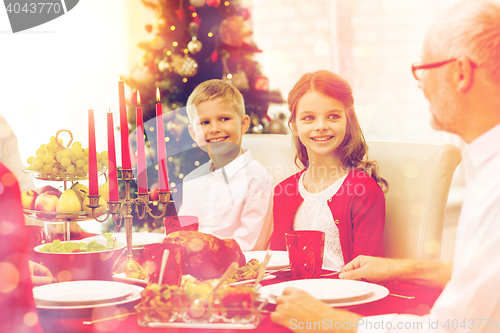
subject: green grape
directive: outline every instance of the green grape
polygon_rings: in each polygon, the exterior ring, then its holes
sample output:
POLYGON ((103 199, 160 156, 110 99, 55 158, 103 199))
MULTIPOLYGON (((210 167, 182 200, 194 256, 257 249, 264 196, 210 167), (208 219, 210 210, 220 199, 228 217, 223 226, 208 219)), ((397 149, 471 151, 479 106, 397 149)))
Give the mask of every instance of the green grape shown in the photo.
POLYGON ((72 156, 72 150, 68 148, 67 148, 65 149, 61 152, 62 157, 63 156, 64 157, 68 157, 72 156))
POLYGON ((74 165, 70 165, 66 168, 66 172, 70 173, 74 173, 75 171, 75 167, 74 165))
POLYGON ((69 167, 67 166, 71 165, 71 159, 68 157, 63 157, 60 162, 61 166, 64 167, 69 167))
POLYGON ((76 164, 77 158, 74 156, 72 156, 70 157, 72 164, 76 164))
POLYGON ((53 167, 52 165, 51 174, 56 175, 59 173, 59 168, 54 166, 53 167))
POLYGON ((83 167, 85 163, 86 162, 82 159, 79 159, 76 163, 76 167, 79 168, 83 168, 83 167))
POLYGON ((84 151, 84 153, 87 157, 89 154, 89 148, 85 148, 84 151))
POLYGON ((44 165, 43 161, 39 159, 40 160, 36 160, 33 165, 35 169, 36 170, 40 170, 43 166, 44 165))
POLYGON ((97 170, 101 170, 103 166, 102 164, 98 162, 97 165, 97 170))
POLYGON ((48 144, 47 144, 46 148, 48 151, 55 152, 57 149, 57 145, 54 141, 54 143, 52 142, 48 144))
POLYGON ((55 162, 54 157, 52 154, 48 154, 46 155, 42 158, 42 159, 44 163, 49 164, 53 164, 55 162))
POLYGON ((88 155, 86 156, 84 156, 84 160, 87 164, 89 159, 88 155))
POLYGON ((71 149, 75 151, 80 149, 82 146, 82 144, 80 142, 76 141, 71 145, 71 149))
POLYGON ((83 167, 83 171, 86 172, 88 172, 89 167, 88 164, 85 164, 83 167))
POLYGON ((28 156, 27 163, 31 165, 34 161, 35 159, 35 157, 34 156, 30 156, 29 158, 28 156))
POLYGON ((84 154, 83 150, 79 149, 81 150, 76 151, 75 153, 75 157, 78 159, 82 159, 84 158, 84 154))
POLYGON ((104 151, 100 153, 99 156, 98 160, 103 161, 107 160, 105 161, 107 161, 108 157, 108 152, 106 151, 104 151))
POLYGON ((44 164, 42 168, 42 171, 46 173, 51 173, 52 169, 52 165, 50 164, 44 164))
POLYGON ((64 179, 66 178, 66 173, 64 171, 60 170, 58 174, 59 178, 64 179))
POLYGON ((36 150, 36 154, 38 155, 41 154, 45 154, 46 152, 45 148, 39 148, 36 150))
POLYGON ((101 162, 103 166, 107 168, 108 166, 108 162, 109 161, 105 160, 101 162))
POLYGON ((26 170, 33 170, 33 166, 31 165, 30 165, 26 167, 26 170))
POLYGON ((50 143, 54 143, 55 145, 56 141, 55 136, 51 136, 49 141, 50 143))
POLYGON ((63 157, 61 154, 59 154, 56 156, 56 160, 59 164, 60 163, 63 157))
POLYGON ((38 153, 35 158, 35 162, 37 160, 43 160, 43 157, 46 155, 43 153, 38 153))

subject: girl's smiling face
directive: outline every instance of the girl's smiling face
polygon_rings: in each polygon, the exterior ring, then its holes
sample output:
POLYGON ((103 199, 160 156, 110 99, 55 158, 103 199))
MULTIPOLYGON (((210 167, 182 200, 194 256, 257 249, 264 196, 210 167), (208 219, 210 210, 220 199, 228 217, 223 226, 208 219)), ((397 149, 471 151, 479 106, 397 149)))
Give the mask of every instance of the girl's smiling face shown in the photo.
POLYGON ((309 159, 315 159, 335 153, 336 149, 342 144, 346 134, 346 111, 342 102, 315 91, 308 91, 298 100, 295 122, 292 123, 292 130, 306 148, 309 159))

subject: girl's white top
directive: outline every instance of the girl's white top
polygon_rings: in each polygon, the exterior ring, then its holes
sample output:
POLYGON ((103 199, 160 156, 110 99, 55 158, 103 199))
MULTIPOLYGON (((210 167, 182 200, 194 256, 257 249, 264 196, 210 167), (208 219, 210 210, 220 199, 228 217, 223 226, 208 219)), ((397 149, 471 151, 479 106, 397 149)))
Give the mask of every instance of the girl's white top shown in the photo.
POLYGON ((340 241, 338 228, 334 221, 336 220, 328 206, 328 199, 335 195, 341 186, 347 175, 339 179, 323 191, 316 193, 309 193, 305 188, 303 184, 303 178, 305 173, 303 173, 299 180, 299 193, 304 200, 299 207, 295 216, 293 230, 316 230, 325 232, 325 243, 323 265, 324 269, 339 270, 344 266, 344 261, 340 241))

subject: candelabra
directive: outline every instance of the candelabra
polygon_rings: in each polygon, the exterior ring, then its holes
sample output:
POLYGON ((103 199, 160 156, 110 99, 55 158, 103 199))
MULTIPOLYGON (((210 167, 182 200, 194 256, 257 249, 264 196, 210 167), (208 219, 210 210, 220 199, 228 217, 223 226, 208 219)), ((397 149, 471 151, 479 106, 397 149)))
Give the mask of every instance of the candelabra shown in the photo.
POLYGON ((155 219, 165 217, 168 204, 172 203, 169 191, 159 191, 159 197, 158 202, 164 205, 162 213, 156 217, 149 206, 150 201, 148 193, 139 193, 137 198, 131 200, 130 191, 130 182, 134 180, 133 175, 133 169, 122 169, 122 176, 121 180, 125 182, 125 199, 118 201, 107 201, 108 207, 106 215, 103 219, 99 219, 96 215, 96 210, 99 206, 99 195, 88 195, 89 201, 88 207, 92 209, 92 213, 95 220, 99 222, 105 222, 111 214, 114 219, 120 219, 119 227, 124 220, 127 246, 127 260, 118 268, 117 273, 137 273, 145 275, 145 269, 133 259, 132 248, 132 221, 133 223, 132 208, 134 205, 139 219, 145 218, 146 213, 155 219))

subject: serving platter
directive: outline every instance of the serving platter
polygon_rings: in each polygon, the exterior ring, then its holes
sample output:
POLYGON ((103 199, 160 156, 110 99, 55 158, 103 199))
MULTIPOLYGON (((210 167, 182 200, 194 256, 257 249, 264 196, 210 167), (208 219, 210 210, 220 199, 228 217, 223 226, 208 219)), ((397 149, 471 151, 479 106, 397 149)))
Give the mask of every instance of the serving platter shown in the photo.
MULTIPOLYGON (((24 213, 26 216, 35 218, 39 220, 54 222, 75 222, 88 220, 94 218, 92 212, 87 211, 83 211, 70 213, 62 213, 41 211, 31 210, 24 209, 24 213)), ((95 216, 97 217, 105 214, 105 212, 95 212, 95 216)))

